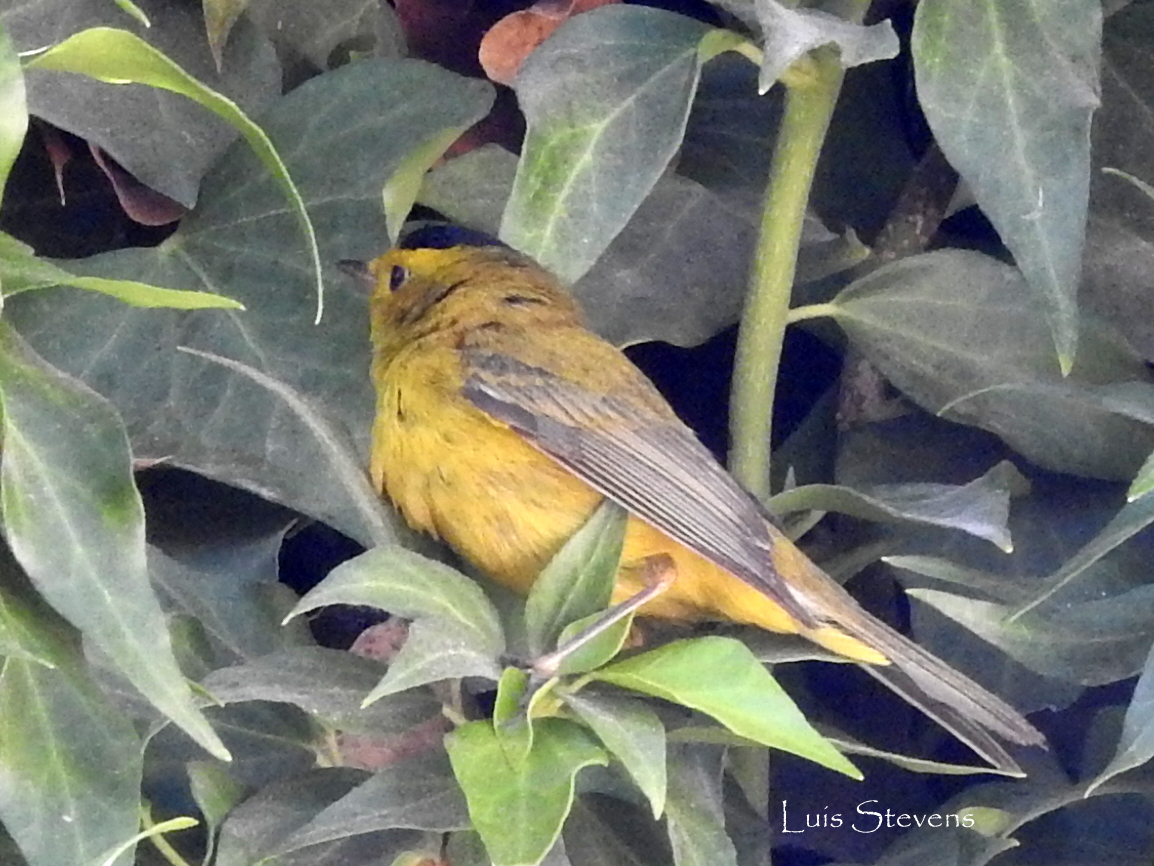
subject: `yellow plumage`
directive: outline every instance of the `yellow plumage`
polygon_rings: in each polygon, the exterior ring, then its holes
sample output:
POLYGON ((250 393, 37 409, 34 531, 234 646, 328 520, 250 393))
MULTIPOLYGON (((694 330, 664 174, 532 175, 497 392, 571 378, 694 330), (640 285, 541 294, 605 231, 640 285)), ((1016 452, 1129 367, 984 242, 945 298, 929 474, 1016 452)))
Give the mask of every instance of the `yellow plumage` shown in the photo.
POLYGON ((394 249, 370 265, 376 285, 371 301, 373 376, 378 398, 372 441, 371 477, 414 527, 435 535, 501 583, 524 594, 547 561, 608 495, 630 510, 615 602, 641 591, 640 570, 646 558, 663 552, 673 558, 676 578, 669 589, 642 607, 640 614, 677 621, 724 620, 807 637, 841 656, 885 667, 892 685, 927 696, 936 717, 991 760, 1012 763, 988 733, 1019 742, 1040 743, 1041 735, 1013 709, 869 615, 772 525, 680 422, 654 387, 621 352, 586 329, 575 302, 551 276, 522 256, 500 246, 394 249))

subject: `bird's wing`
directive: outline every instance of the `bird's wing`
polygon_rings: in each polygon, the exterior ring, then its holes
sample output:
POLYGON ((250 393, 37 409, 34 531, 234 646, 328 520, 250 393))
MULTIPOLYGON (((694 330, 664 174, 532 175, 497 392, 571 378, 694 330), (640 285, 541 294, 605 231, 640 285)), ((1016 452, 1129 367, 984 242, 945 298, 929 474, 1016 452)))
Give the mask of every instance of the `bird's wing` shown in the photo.
POLYGON ((686 426, 672 416, 656 412, 644 400, 628 401, 615 395, 598 393, 542 367, 532 366, 500 352, 466 348, 461 354, 465 372, 464 396, 479 409, 510 426, 532 445, 561 464, 599 492, 664 533, 763 592, 807 628, 817 623, 810 609, 772 565, 765 514, 753 498, 732 479, 686 426))

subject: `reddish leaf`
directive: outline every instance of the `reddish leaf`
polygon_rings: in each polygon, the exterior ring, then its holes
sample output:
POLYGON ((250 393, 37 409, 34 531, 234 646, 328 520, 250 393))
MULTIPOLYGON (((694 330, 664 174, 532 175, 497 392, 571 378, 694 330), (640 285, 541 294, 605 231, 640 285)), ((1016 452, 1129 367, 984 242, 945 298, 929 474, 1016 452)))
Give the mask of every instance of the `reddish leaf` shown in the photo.
POLYGON ((174 200, 144 185, 124 169, 106 153, 90 142, 89 147, 95 161, 108 178, 121 205, 127 215, 135 221, 143 225, 154 226, 164 225, 180 219, 189 211, 174 200))
POLYGON ((571 16, 620 0, 539 0, 532 8, 510 14, 498 22, 484 35, 479 50, 479 61, 489 79, 510 86, 525 58, 571 16))

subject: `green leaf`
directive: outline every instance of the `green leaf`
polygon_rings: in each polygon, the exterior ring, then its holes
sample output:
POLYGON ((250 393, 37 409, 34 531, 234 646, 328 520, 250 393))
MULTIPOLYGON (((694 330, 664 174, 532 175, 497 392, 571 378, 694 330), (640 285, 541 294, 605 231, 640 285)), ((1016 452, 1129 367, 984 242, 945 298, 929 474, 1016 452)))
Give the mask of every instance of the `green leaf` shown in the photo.
POLYGON ((1147 496, 1125 504, 1106 525, 1084 546, 1075 554, 1067 559, 1057 571, 1045 578, 1042 588, 1034 590, 1029 601, 1018 606, 1014 611, 1014 617, 1019 616, 1048 600, 1058 591, 1083 574, 1105 556, 1154 522, 1154 497, 1147 496))
POLYGON ((28 584, 25 576, 5 545, 0 545, 0 631, 0 656, 16 658, 50 667, 54 666, 53 657, 58 643, 70 629, 28 584))
POLYGON ((571 536, 545 567, 533 585, 526 601, 525 617, 530 653, 535 657, 553 650, 563 629, 575 621, 597 613, 608 606, 614 587, 624 541, 628 512, 606 499, 578 531, 571 536))
POLYGON ((268 853, 273 856, 282 855, 325 842, 391 828, 404 828, 443 832, 467 829, 470 825, 465 800, 455 779, 445 752, 438 750, 400 760, 378 772, 319 812, 311 820, 282 840, 268 853))
POLYGON ((495 143, 489 143, 440 163, 425 175, 417 200, 421 204, 437 211, 454 223, 495 236, 499 233, 501 218, 513 186, 518 164, 517 156, 495 143))
MULTIPOLYGON (((562 675, 570 675, 584 673, 599 667, 608 662, 618 654, 629 636, 634 620, 634 614, 630 614, 618 620, 603 631, 580 646, 568 652, 558 665, 557 672, 562 675)), ((558 645, 563 646, 602 618, 602 614, 592 614, 572 623, 563 630, 558 638, 558 645)))
POLYGON ((1113 331, 1088 316, 1082 322, 1080 359, 1066 378, 1053 362, 1053 340, 1040 318, 1017 270, 986 256, 963 250, 944 250, 910 257, 882 267, 845 288, 827 309, 858 349, 911 400, 947 419, 989 430, 1032 461, 1056 471, 1107 478, 1130 478, 1154 446, 1154 430, 1107 405, 1096 386, 1112 382, 1150 383, 1144 364, 1113 331))
POLYGON ((736 850, 725 831, 722 790, 723 748, 693 744, 671 744, 669 762, 669 795, 667 803, 667 826, 675 866, 737 866, 736 850))
MULTIPOLYGON (((349 463, 366 466, 373 409, 364 290, 332 267, 325 321, 315 327, 302 312, 313 299, 308 259, 295 237, 295 223, 276 182, 247 146, 238 141, 205 178, 198 207, 162 245, 150 248, 120 250, 67 264, 71 271, 99 277, 143 280, 170 288, 224 290, 246 305, 247 313, 140 311, 89 293, 48 289, 11 298, 4 313, 50 362, 81 378, 116 404, 129 427, 137 458, 163 460, 252 490, 325 522, 369 547, 377 542, 359 501, 350 501, 343 464, 334 465, 334 450, 277 397, 242 373, 174 350, 183 345, 227 357, 259 370, 301 395, 327 425, 353 440, 349 463)), ((310 80, 276 102, 261 123, 284 156, 316 221, 323 262, 372 258, 386 246, 379 191, 409 151, 438 130, 481 118, 492 100, 492 86, 418 61, 363 60, 310 80)), ((404 536, 397 519, 393 537, 404 536)))
POLYGON ((1063 372, 1071 370, 1079 333, 1076 302, 1089 190, 1091 117, 1099 102, 1099 69, 1102 14, 1098 0, 1057 0, 1045 3, 956 3, 949 0, 932 0, 919 4, 911 42, 919 102, 947 159, 957 169, 1009 249, 1048 317, 1063 372))
POLYGON ((585 766, 607 764, 607 756, 577 724, 561 719, 550 718, 537 721, 532 750, 518 766, 510 764, 490 721, 475 721, 458 728, 446 737, 446 745, 454 772, 468 802, 469 814, 495 866, 534 866, 545 858, 556 841, 573 802, 575 776, 585 766))
MULTIPOLYGON (((348 768, 317 769, 268 784, 233 810, 222 827, 215 866, 252 866, 273 850, 292 833, 305 826, 324 810, 367 779, 368 773, 348 768)), ((301 857, 286 856, 278 861, 283 864, 330 863, 352 864, 387 863, 420 841, 421 835, 413 831, 394 830, 368 833, 320 844, 301 857)))
POLYGON ((389 238, 395 243, 399 238, 404 223, 419 195, 426 172, 442 157, 449 146, 464 133, 470 124, 463 123, 440 130, 432 137, 411 150, 400 163, 385 184, 382 192, 384 215, 389 238))
POLYGON ((404 732, 440 714, 440 702, 428 691, 414 691, 362 710, 363 698, 381 677, 381 664, 348 652, 318 647, 294 647, 245 663, 215 670, 202 683, 216 701, 226 704, 241 701, 265 700, 294 704, 330 728, 350 732, 388 734, 404 732))
POLYGON ((384 697, 427 684, 444 680, 479 677, 495 681, 500 677, 499 653, 494 651, 492 642, 478 634, 462 630, 457 623, 437 617, 422 617, 410 626, 408 636, 400 651, 390 664, 388 672, 365 697, 362 703, 366 706, 384 697))
POLYGON ((507 667, 502 673, 498 682, 492 717, 493 728, 504 751, 507 762, 515 768, 525 761, 533 745, 533 721, 529 714, 526 697, 531 678, 526 671, 513 667, 507 667))
POLYGON ((596 734, 606 748, 622 765, 649 802, 654 818, 659 819, 664 812, 667 790, 665 729, 659 718, 643 702, 622 696, 592 693, 586 690, 578 693, 567 693, 564 697, 565 705, 596 734))
POLYGON ((1154 586, 1142 586, 1102 599, 1067 604, 1054 603, 1009 619, 1010 611, 1006 606, 929 589, 908 589, 908 595, 925 602, 1038 673, 1082 685, 1099 685, 1130 677, 1139 671, 1154 635, 1154 586))
MULTIPOLYGON (((69 73, 31 67, 25 70, 30 113, 97 146, 144 185, 190 209, 196 204, 199 185, 206 171, 238 134, 227 122, 178 93, 140 85, 118 86, 69 73)), ((271 43, 243 18, 233 30, 222 70, 216 67, 204 34, 200 3, 149 3, 150 23, 138 27, 108 0, 47 0, 43 2, 6 4, 2 15, 15 44, 27 56, 82 30, 103 25, 136 30, 137 34, 192 76, 233 100, 250 116, 256 116, 281 94, 282 71, 271 43)))
POLYGON ((47 365, 31 351, 8 325, 0 326, 0 401, 3 405, 3 456, 0 465, 0 491, 8 543, 42 595, 105 654, 148 700, 216 757, 228 759, 228 752, 196 707, 174 657, 165 620, 149 581, 145 551, 143 507, 132 477, 131 455, 123 427, 114 409, 103 398, 47 365))
POLYGON ((65 285, 105 294, 137 307, 154 308, 158 307, 187 310, 215 308, 244 309, 243 305, 232 299, 208 292, 173 290, 129 280, 108 279, 73 275, 49 261, 36 257, 31 248, 7 234, 0 233, 0 279, 5 297, 29 290, 65 285))
POLYGON ((435 617, 449 624, 451 628, 471 635, 496 656, 503 650, 503 640, 496 611, 479 587, 462 574, 440 563, 398 546, 375 548, 344 562, 331 571, 326 578, 303 597, 290 614, 291 618, 326 605, 339 604, 367 605, 407 618, 435 617))
POLYGON ((788 751, 855 778, 862 775, 824 738, 809 724, 790 698, 744 645, 730 638, 704 637, 673 642, 657 649, 617 662, 593 672, 591 678, 672 701, 710 715, 734 732, 764 745, 788 751))
MULTIPOLYGON (((138 829, 142 746, 129 720, 112 707, 82 669, 78 651, 60 639, 53 645, 53 669, 12 657, 6 660, 0 678, 0 780, 0 820, 19 845, 28 866, 58 866, 62 864, 85 864, 134 835, 138 829)), ((127 853, 116 860, 117 866, 127 866, 133 860, 127 853)))
POLYGON ((317 303, 316 322, 322 318, 324 289, 317 238, 303 199, 280 156, 265 132, 248 118, 236 103, 199 82, 164 55, 133 34, 126 31, 103 27, 86 30, 72 36, 32 60, 29 67, 77 73, 113 84, 142 83, 186 96, 228 122, 241 133, 270 174, 277 180, 304 235, 315 280, 317 303))
POLYGON ((1123 721, 1123 725, 1114 756, 1106 767, 1087 788, 1086 796, 1115 776, 1128 770, 1144 765, 1154 757, 1154 650, 1152 648, 1137 682, 1123 721))
POLYGON ((790 65, 815 49, 829 45, 836 47, 841 65, 848 68, 897 56, 900 47, 897 36, 888 20, 867 26, 843 20, 820 10, 788 8, 775 0, 754 0, 748 5, 736 0, 724 0, 719 5, 738 11, 752 5, 752 16, 747 13, 742 17, 753 18, 762 34, 763 56, 758 87, 762 94, 766 93, 790 65))
POLYGON ((1142 497, 1154 489, 1154 452, 1152 452, 1133 479, 1127 492, 1127 500, 1132 502, 1142 497))
POLYGON ((23 75, 15 48, 4 27, 0 23, 0 196, 4 192, 9 173, 23 144, 28 122, 28 113, 23 75))
MULTIPOLYGON (((516 178, 500 231, 501 239, 529 255, 565 281, 572 282, 585 273, 632 216, 667 167, 679 145, 703 60, 702 49, 711 30, 700 22, 662 10, 637 6, 612 5, 570 18, 524 62, 513 85, 529 125, 516 178)), ((733 46, 742 38, 730 32, 733 46)))
POLYGON ((290 56, 301 55, 319 70, 330 69, 341 61, 333 54, 337 49, 346 48, 358 58, 366 55, 376 58, 400 58, 407 54, 404 34, 393 6, 362 0, 328 0, 323 4, 308 2, 285 3, 281 0, 250 0, 245 16, 251 19, 290 56))
POLYGON ((241 801, 245 794, 245 787, 235 780, 222 763, 207 761, 192 761, 186 765, 189 782, 189 790, 204 819, 207 838, 204 864, 211 863, 215 848, 217 831, 231 809, 241 801))
POLYGON ((957 529, 990 541, 1007 553, 1012 550, 1008 521, 1011 487, 1027 483, 1011 462, 1003 461, 982 476, 962 486, 933 483, 882 484, 854 489, 840 485, 812 485, 797 487, 774 496, 769 504, 774 513, 779 515, 802 510, 832 511, 879 522, 904 521, 957 529))
POLYGON ((395 523, 382 503, 380 496, 369 483, 351 444, 341 430, 335 428, 323 410, 314 402, 284 383, 269 376, 254 367, 211 353, 180 347, 181 351, 225 367, 251 380, 284 402, 313 436, 317 445, 323 450, 333 474, 342 484, 347 504, 355 509, 374 544, 388 544, 396 539, 395 523))
POLYGON ((218 69, 223 66, 223 54, 230 32, 247 5, 248 0, 202 0, 205 29, 211 50, 218 69))

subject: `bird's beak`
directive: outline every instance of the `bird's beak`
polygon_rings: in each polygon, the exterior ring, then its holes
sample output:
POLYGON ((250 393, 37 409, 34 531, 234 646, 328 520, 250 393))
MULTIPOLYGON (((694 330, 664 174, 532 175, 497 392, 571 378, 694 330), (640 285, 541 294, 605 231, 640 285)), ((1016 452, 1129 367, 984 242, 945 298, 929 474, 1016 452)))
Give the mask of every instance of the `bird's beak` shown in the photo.
POLYGON ((354 279, 368 294, 375 290, 376 281, 367 263, 359 260, 346 259, 337 261, 336 265, 338 269, 354 279))

